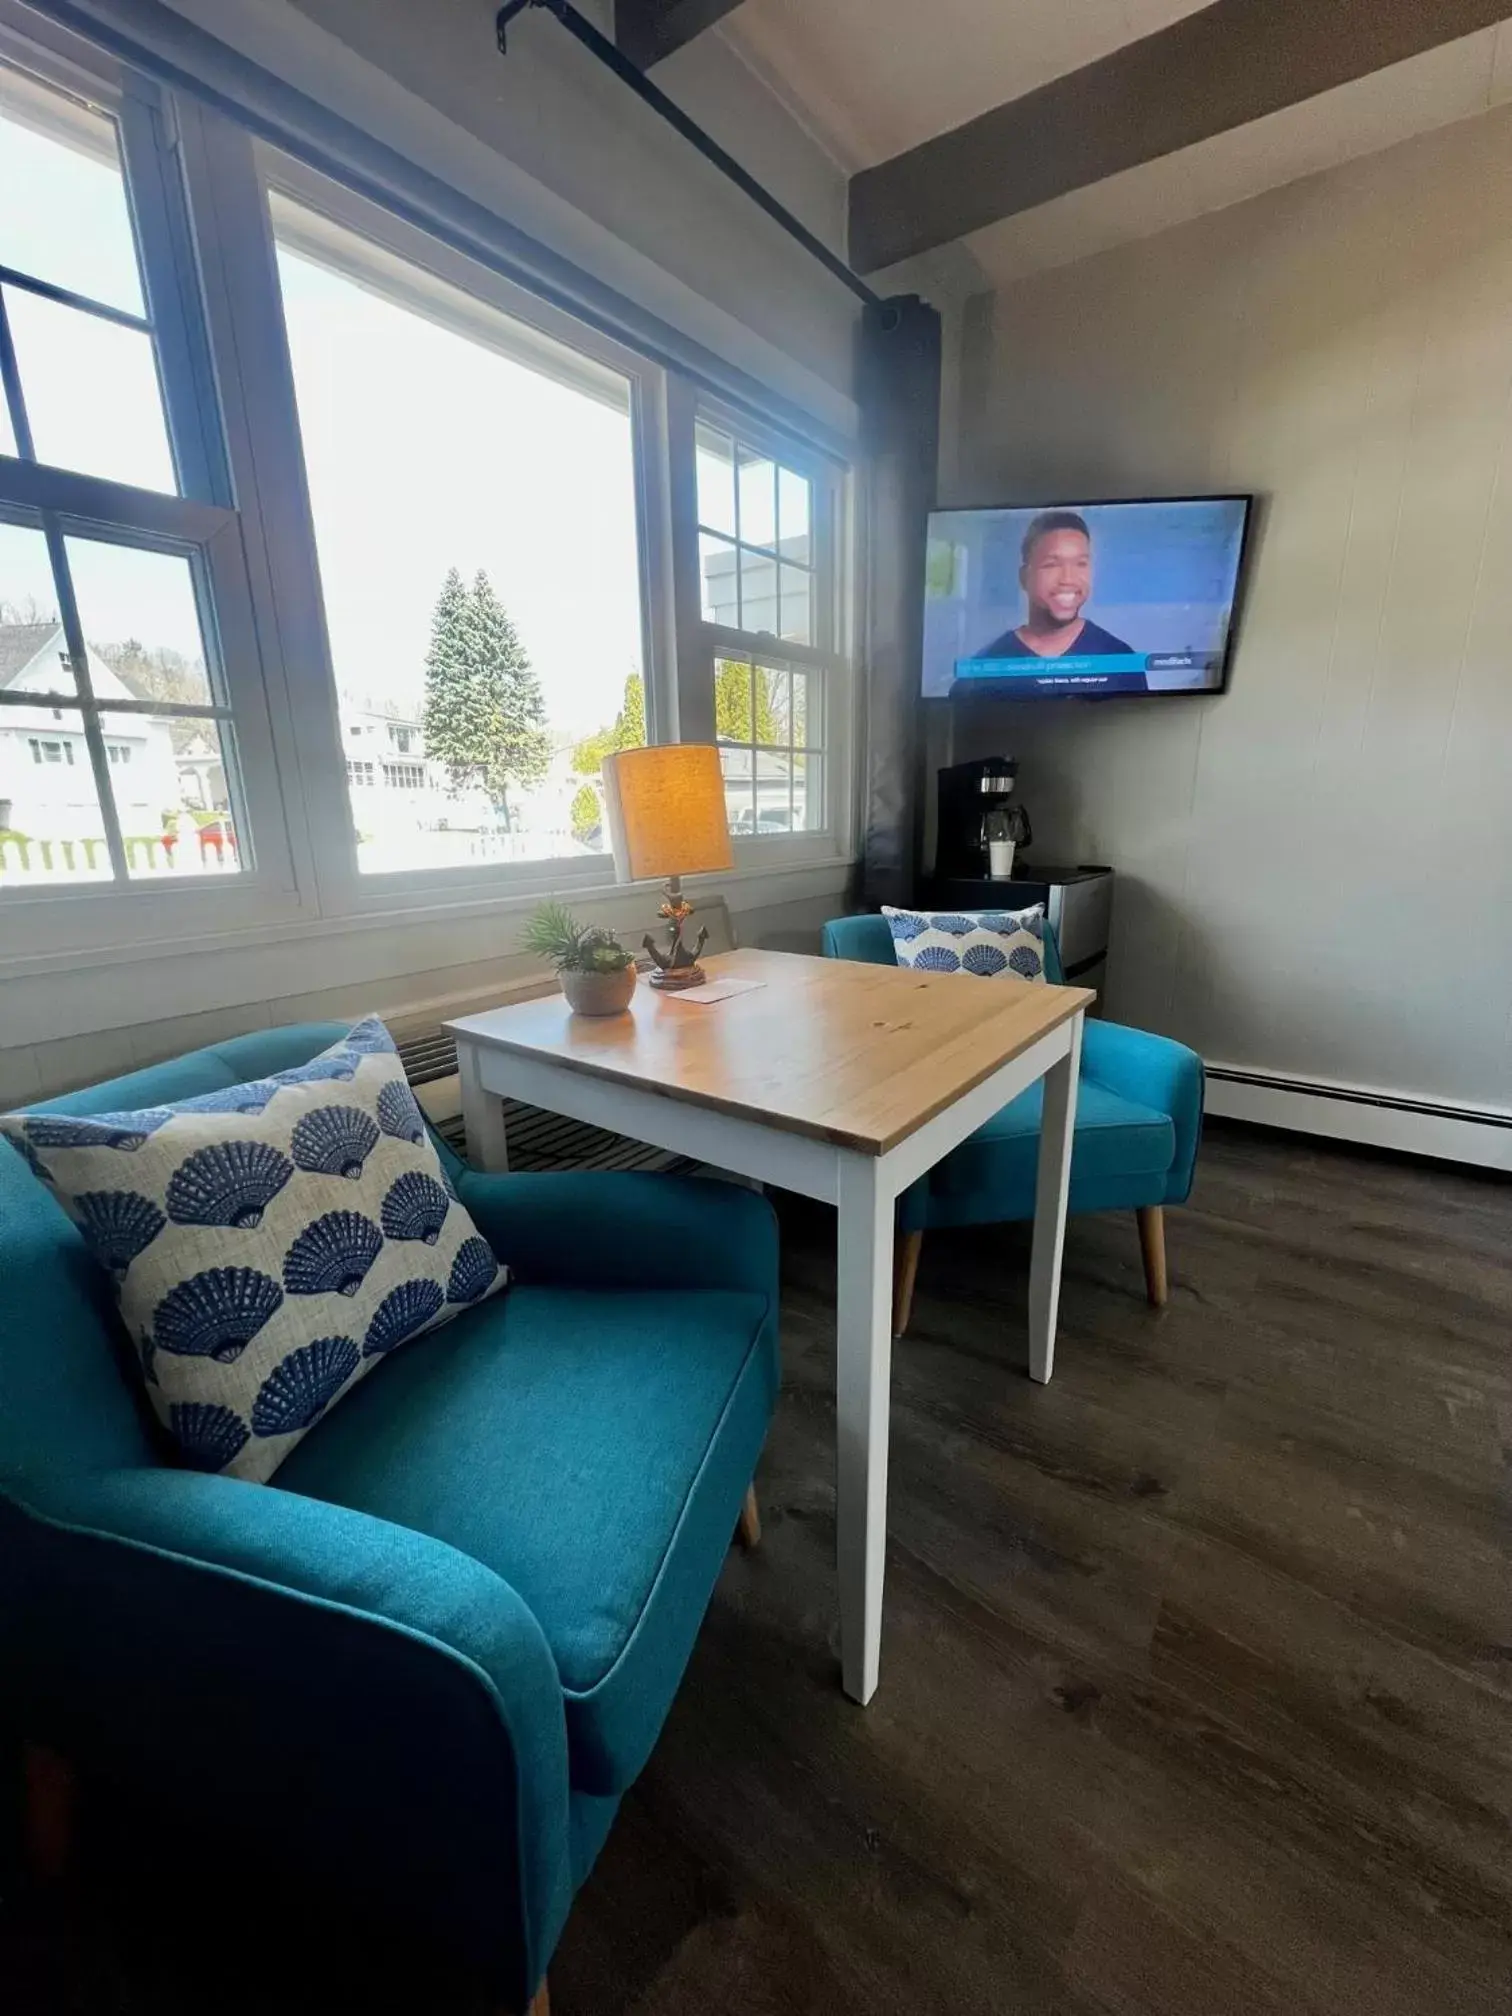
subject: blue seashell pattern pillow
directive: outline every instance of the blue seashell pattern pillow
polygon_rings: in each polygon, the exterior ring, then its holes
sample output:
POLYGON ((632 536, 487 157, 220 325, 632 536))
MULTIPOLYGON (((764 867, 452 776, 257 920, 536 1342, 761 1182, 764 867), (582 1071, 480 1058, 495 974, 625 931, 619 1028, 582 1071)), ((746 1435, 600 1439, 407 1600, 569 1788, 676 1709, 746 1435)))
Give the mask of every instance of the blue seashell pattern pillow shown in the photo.
POLYGON ((1044 950, 1044 912, 1040 905, 1020 911, 924 912, 882 906, 891 933, 897 965, 922 971, 963 972, 981 977, 1005 976, 1042 984, 1046 981, 1044 950))
POLYGON ((189 1465, 264 1482, 308 1430, 388 1353, 503 1288, 509 1277, 451 1189, 387 1029, 373 1016, 313 1061, 260 1081, 141 1111, 86 1117, 41 1114, 0 1116, 0 1129, 55 1194, 112 1280, 156 1412, 189 1465))

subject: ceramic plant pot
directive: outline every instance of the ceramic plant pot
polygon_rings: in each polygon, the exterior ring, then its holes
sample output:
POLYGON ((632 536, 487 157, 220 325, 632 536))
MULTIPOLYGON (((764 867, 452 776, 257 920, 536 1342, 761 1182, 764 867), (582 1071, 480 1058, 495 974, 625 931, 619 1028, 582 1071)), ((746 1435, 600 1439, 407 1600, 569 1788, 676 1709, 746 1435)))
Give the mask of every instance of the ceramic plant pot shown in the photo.
POLYGON ((637 976, 632 965, 616 971, 592 972, 564 970, 559 975, 562 991, 573 1013, 592 1016, 620 1013, 627 1009, 634 994, 637 976))

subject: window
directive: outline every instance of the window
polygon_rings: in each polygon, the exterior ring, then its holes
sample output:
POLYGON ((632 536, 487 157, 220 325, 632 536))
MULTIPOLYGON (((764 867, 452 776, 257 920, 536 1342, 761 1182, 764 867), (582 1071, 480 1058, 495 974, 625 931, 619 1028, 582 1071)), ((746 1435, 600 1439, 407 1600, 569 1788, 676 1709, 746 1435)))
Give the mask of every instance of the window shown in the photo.
POLYGON ((606 881, 601 766, 608 752, 678 735, 722 744, 732 830, 774 859, 818 860, 847 848, 850 675, 843 592, 846 473, 811 444, 712 403, 677 370, 633 351, 506 278, 501 245, 468 255, 253 140, 226 112, 148 81, 54 21, 35 47, 12 0, 0 0, 0 963, 410 907, 606 881))
MULTIPOLYGON (((421 240, 402 258, 275 187, 270 204, 338 706, 351 741, 361 732, 426 762, 383 766, 388 793, 354 820, 361 875, 577 861, 602 878, 579 797, 624 709, 627 685, 644 680, 634 381, 628 373, 438 273, 442 250, 421 240)), ((492 296, 500 283, 465 273, 492 296)))
POLYGON ((763 839, 825 832, 833 827, 843 753, 833 727, 849 672, 842 652, 837 572, 837 520, 842 493, 838 472, 811 459, 805 468, 785 449, 754 444, 738 426, 717 425, 706 415, 695 426, 698 513, 698 571, 705 644, 712 661, 715 736, 721 748, 731 833, 738 838, 763 839))
MULTIPOLYGON (((0 813, 0 900, 52 897, 107 880, 122 887, 246 875, 254 866, 240 741, 245 728, 257 753, 268 757, 262 674, 249 619, 250 587, 218 414, 209 399, 210 335, 194 284, 194 242, 184 189, 163 170, 170 153, 148 97, 88 102, 75 91, 0 61, 0 813), (44 721, 77 731, 25 773, 15 769, 14 753, 44 721), (193 844, 197 810, 219 816, 223 844, 214 852, 193 844)), ((271 762, 258 789, 271 858, 286 851, 271 762)), ((128 940, 137 930, 123 915, 110 929, 128 940)))

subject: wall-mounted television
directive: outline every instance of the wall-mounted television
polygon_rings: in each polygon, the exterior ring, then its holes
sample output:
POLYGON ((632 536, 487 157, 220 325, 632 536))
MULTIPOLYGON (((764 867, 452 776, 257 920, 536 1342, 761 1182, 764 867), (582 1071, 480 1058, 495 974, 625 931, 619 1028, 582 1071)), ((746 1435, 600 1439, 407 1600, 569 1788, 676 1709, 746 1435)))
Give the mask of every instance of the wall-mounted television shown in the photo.
POLYGON ((1161 695, 1217 692, 1226 684, 1252 501, 1247 495, 1153 500, 1052 504, 932 512, 927 539, 922 692, 929 699, 1094 697, 1129 693, 1161 695))

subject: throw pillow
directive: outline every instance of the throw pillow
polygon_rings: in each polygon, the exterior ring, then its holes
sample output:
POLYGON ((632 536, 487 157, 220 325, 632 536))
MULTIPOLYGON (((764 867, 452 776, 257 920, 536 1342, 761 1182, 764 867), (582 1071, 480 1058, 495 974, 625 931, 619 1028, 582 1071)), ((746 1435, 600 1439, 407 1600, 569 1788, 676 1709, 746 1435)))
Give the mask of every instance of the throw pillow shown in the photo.
POLYGON ((896 961, 900 966, 929 971, 965 972, 982 977, 1005 975, 1036 983, 1045 983, 1043 908, 1038 906, 1020 911, 946 912, 932 913, 886 907, 882 909, 892 935, 896 961))
POLYGON ((256 1082, 141 1111, 83 1117, 37 1113, 0 1117, 2 1130, 62 1204, 111 1278, 156 1412, 188 1464, 264 1482, 321 1416, 390 1352, 502 1288, 509 1277, 451 1189, 390 1036, 378 1018, 367 1018, 316 1059, 256 1082))

